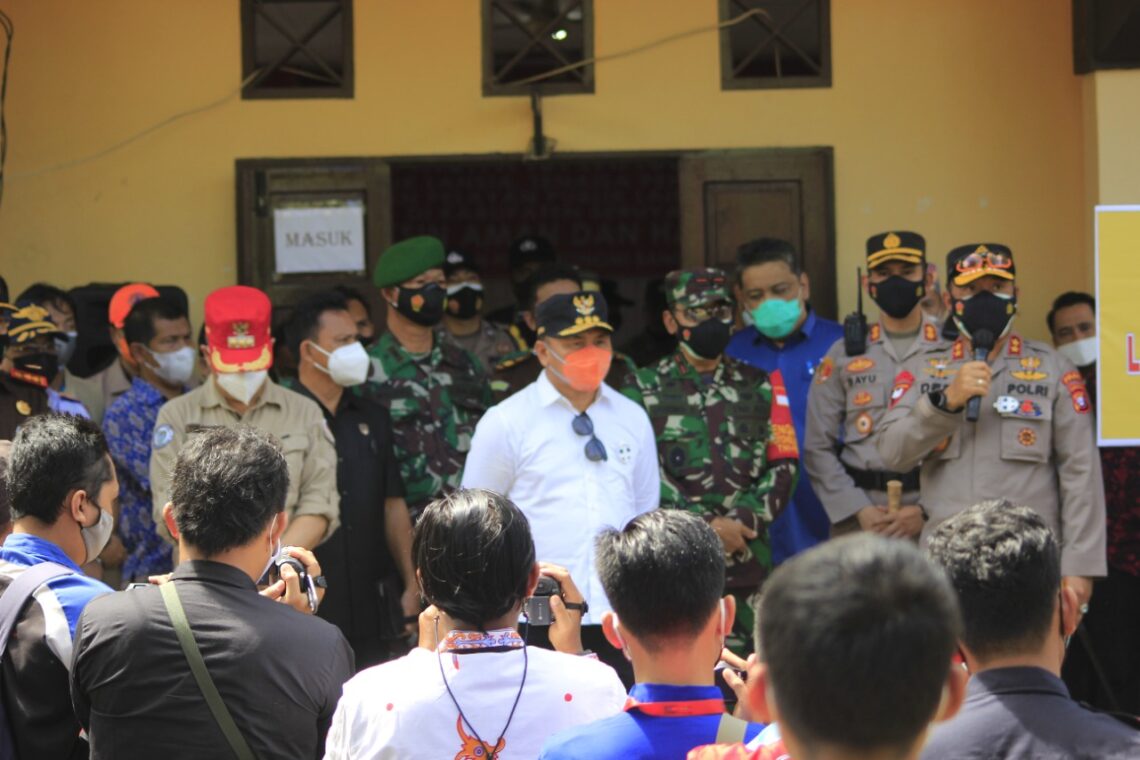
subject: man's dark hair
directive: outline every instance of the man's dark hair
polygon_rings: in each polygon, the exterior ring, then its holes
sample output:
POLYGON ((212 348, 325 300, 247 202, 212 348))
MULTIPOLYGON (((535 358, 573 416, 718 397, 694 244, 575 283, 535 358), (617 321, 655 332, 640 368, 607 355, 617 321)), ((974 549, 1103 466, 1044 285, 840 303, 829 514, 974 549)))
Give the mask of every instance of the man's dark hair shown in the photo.
POLYGON ((1050 310, 1047 314, 1047 324, 1051 335, 1055 335, 1055 321, 1056 313, 1062 309, 1081 304, 1087 304, 1095 315, 1096 307, 1095 298, 1088 293, 1073 291, 1068 291, 1058 296, 1054 301, 1050 310))
POLYGON ((11 521, 11 517, 10 504, 7 485, 7 476, 11 446, 11 441, 0 441, 0 534, 4 531, 11 521))
POLYGON ((371 318, 371 307, 369 302, 359 290, 345 285, 337 285, 332 290, 336 293, 346 302, 355 301, 360 303, 368 316, 371 318))
POLYGON ((1041 517, 1029 508, 1014 506, 1004 499, 981 503, 963 511, 942 523, 933 534, 927 549, 933 561, 944 569, 958 595, 964 626, 963 642, 972 653, 982 659, 1034 651, 1041 646, 1049 632, 1061 584, 1060 551, 1054 536, 1041 517))
POLYGON ((65 291, 55 286, 45 283, 34 283, 17 296, 16 302, 30 302, 43 306, 50 306, 58 308, 61 303, 69 306, 74 317, 78 318, 78 308, 74 299, 65 291))
POLYGON ((540 287, 555 281, 566 280, 575 282, 580 290, 582 286, 581 274, 577 268, 569 264, 552 263, 541 266, 523 284, 522 299, 519 305, 522 310, 533 312, 536 306, 537 292, 540 287))
POLYGON ((862 534, 829 541, 781 565, 765 585, 759 615, 760 657, 766 664, 782 722, 809 746, 822 744, 862 750, 909 747, 936 714, 958 639, 960 622, 953 591, 943 574, 909 542, 862 534))
MULTIPOLYGON (((113 479, 113 473, 105 438, 97 425, 85 418, 59 414, 44 414, 28 418, 19 428, 14 439, 8 468, 7 483, 11 512, 14 519, 30 515, 47 524, 54 524, 61 512, 68 496, 77 490, 84 490, 94 502, 102 486, 113 479)), ((102 509, 112 509, 112 504, 98 504, 102 509)))
POLYGON ((133 305, 126 318, 123 325, 124 337, 128 344, 137 342, 147 346, 157 333, 156 321, 160 319, 173 320, 188 318, 186 311, 181 305, 172 300, 160 296, 140 300, 133 305))
POLYGON ((535 548, 528 522, 524 514, 505 496, 483 489, 460 489, 431 503, 419 518, 413 538, 412 557, 419 574, 422 594, 430 602, 453 618, 484 629, 488 623, 506 614, 525 597, 529 578, 535 562, 535 548))
POLYGON ((714 531, 698 515, 676 510, 656 510, 638 516, 621 530, 607 529, 596 538, 596 563, 603 588, 623 627, 628 628, 651 652, 658 651, 668 638, 693 638, 706 626, 725 591, 725 564, 722 544, 714 531))
POLYGON ((277 441, 267 433, 247 425, 239 425, 233 428, 212 427, 190 434, 178 455, 173 474, 171 499, 175 522, 184 539, 208 557, 248 543, 264 530, 272 518, 284 509, 289 480, 287 462, 277 441))
POLYGON ((9 292, 9 288, 7 283, 5 279, 0 275, 0 302, 8 302, 9 292))
POLYGON ((737 249, 735 278, 738 285, 742 283, 742 275, 745 270, 751 267, 774 262, 781 262, 786 264, 793 273, 798 276, 803 272, 796 249, 789 241, 776 238, 762 237, 743 244, 737 249))
POLYGON ((286 342, 295 357, 300 357, 300 344, 306 340, 316 341, 322 315, 329 311, 347 311, 348 307, 347 301, 339 292, 329 290, 312 294, 301 301, 294 307, 286 328, 286 342))

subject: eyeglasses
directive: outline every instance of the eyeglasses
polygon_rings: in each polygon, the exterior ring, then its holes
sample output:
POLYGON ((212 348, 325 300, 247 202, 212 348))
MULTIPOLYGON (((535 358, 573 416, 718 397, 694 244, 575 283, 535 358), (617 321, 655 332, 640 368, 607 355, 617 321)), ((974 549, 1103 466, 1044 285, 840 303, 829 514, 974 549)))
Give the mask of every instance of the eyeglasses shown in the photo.
POLYGON ((572 427, 576 434, 590 437, 585 446, 585 454, 588 460, 592 462, 607 461, 608 457, 604 445, 595 435, 592 421, 585 411, 573 418, 572 427))
POLYGON ((1012 265, 1012 259, 1007 255, 986 250, 973 252, 956 263, 956 270, 961 273, 970 272, 986 269, 1009 269, 1012 265))
POLYGON ((695 322, 701 322, 711 318, 717 319, 721 321, 727 321, 732 319, 734 315, 734 308, 732 304, 722 302, 716 304, 694 307, 683 307, 679 309, 680 314, 685 317, 688 321, 695 322))

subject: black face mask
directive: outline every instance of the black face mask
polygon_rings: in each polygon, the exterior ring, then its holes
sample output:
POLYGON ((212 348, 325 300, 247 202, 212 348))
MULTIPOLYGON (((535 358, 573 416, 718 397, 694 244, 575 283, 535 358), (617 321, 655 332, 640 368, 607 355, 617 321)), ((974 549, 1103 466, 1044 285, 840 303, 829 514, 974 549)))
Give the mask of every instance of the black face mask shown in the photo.
POLYGON ((50 383, 55 377, 59 370, 59 359, 54 353, 40 352, 13 358, 13 366, 22 372, 39 376, 44 378, 50 383))
POLYGON ((416 289, 402 287, 398 288, 398 297, 395 307, 398 312, 416 324, 427 327, 432 327, 438 324, 442 318, 446 291, 438 284, 432 283, 416 289))
POLYGON ((715 359, 723 353, 731 337, 731 323, 726 323, 714 318, 710 318, 691 328, 682 326, 679 331, 679 338, 696 356, 706 359, 715 359))
POLYGON ((471 319, 479 314, 483 303, 481 286, 478 290, 470 285, 465 285, 448 294, 447 305, 447 310, 450 315, 461 320, 471 319))
POLYGON ((1017 311, 1016 296, 1003 297, 987 291, 977 293, 968 299, 953 299, 952 306, 953 317, 961 333, 968 338, 981 329, 989 330, 996 338, 1002 337, 1008 329, 1017 311))
POLYGON ((925 282, 915 282, 898 275, 894 275, 879 283, 869 284, 869 293, 883 312, 895 319, 902 319, 910 314, 925 294, 925 282))

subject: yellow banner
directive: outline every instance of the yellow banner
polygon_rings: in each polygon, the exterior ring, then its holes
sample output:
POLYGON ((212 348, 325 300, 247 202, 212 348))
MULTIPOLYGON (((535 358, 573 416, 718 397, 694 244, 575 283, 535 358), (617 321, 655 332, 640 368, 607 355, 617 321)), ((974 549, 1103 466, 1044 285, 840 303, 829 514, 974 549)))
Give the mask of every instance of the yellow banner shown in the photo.
POLYGON ((1140 445, 1140 276, 1140 206, 1097 206, 1096 211, 1096 242, 1097 330, 1099 350, 1097 369, 1098 391, 1098 444, 1106 446, 1140 445))

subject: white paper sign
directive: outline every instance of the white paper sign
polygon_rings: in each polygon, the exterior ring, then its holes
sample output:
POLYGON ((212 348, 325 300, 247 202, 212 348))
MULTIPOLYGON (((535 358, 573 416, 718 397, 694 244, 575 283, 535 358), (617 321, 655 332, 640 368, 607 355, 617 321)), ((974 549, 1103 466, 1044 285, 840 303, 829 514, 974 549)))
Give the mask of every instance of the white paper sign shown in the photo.
POLYGON ((276 272, 281 273, 346 272, 364 271, 365 267, 363 208, 360 203, 336 207, 280 208, 274 209, 274 227, 276 272))

